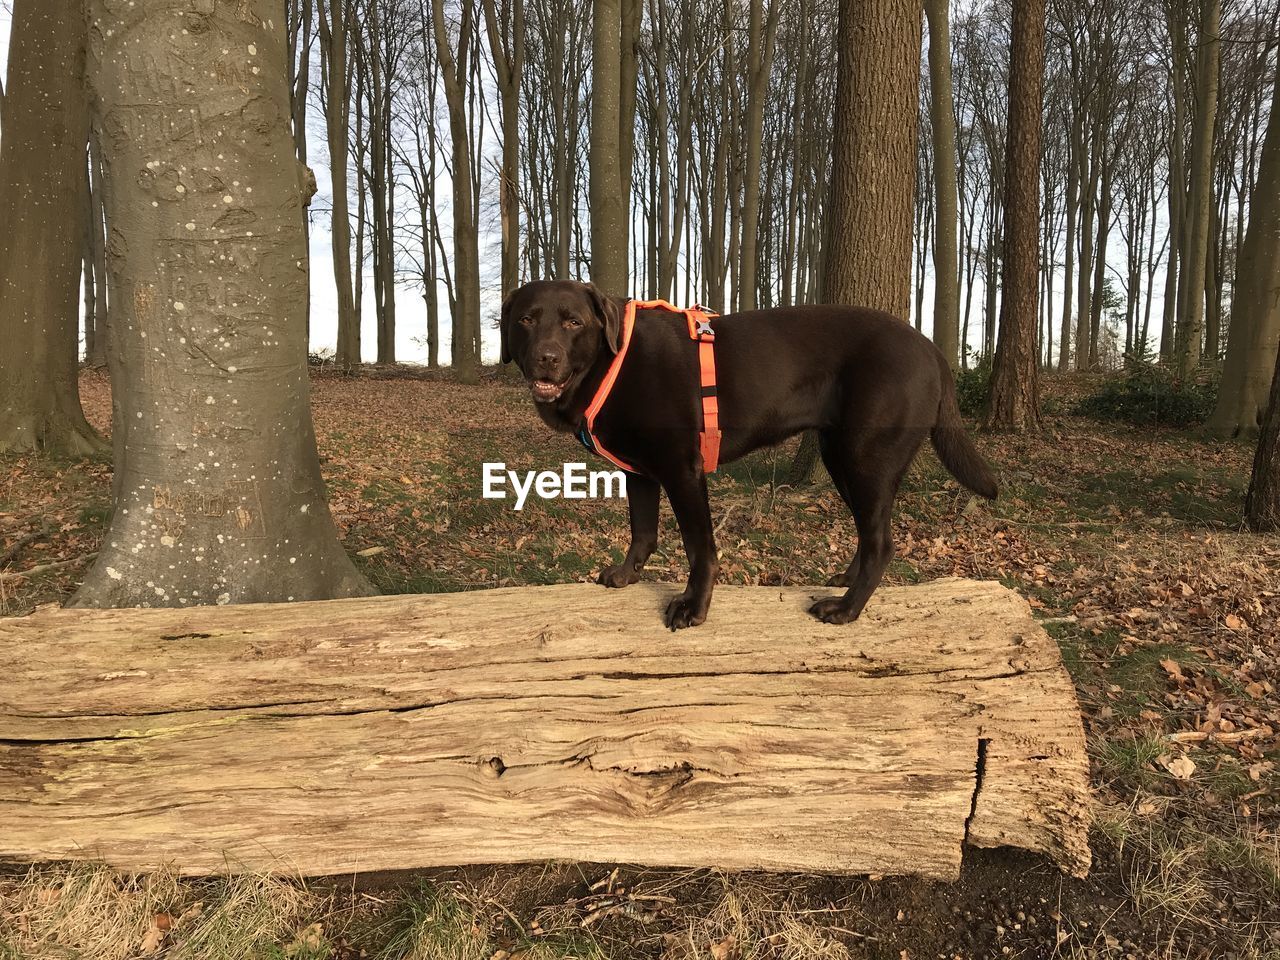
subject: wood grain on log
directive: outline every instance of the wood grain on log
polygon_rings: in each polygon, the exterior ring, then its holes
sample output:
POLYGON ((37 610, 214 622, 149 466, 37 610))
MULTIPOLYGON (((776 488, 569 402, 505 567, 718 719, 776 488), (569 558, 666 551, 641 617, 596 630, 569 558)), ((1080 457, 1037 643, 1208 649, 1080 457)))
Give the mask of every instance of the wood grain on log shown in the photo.
POLYGON ((586 584, 449 594, 174 610, 45 611, 0 625, 0 860, 99 859, 122 869, 151 869, 167 862, 192 875, 244 868, 322 875, 364 870, 556 859, 749 869, 957 876, 964 844, 1016 846, 1044 852, 1072 874, 1088 870, 1088 767, 1075 693, 1054 643, 1035 622, 1024 599, 997 584, 945 580, 881 590, 858 623, 838 628, 812 620, 804 608, 826 588, 721 587, 706 625, 671 634, 658 617, 675 586, 644 583, 616 593, 586 584))

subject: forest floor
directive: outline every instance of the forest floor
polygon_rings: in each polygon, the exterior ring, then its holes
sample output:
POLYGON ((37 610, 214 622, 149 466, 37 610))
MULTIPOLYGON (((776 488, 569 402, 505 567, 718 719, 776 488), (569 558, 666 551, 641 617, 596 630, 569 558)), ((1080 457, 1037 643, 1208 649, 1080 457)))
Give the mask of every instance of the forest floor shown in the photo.
MULTIPOLYGON (((1280 539, 1243 533, 1240 520, 1252 449, 1236 443, 1207 443, 1190 431, 1100 424, 1069 413, 1089 380, 1048 379, 1046 433, 1032 438, 978 436, 1003 485, 994 504, 970 498, 925 450, 907 477, 894 520, 898 553, 888 579, 902 583, 955 575, 999 580, 1026 596, 1060 646, 1084 711, 1098 804, 1093 871, 1085 881, 1066 878, 1042 858, 1002 851, 968 851, 961 881, 744 875, 566 864, 440 871, 307 883, 259 877, 190 881, 162 875, 129 878, 98 867, 45 866, 0 874, 0 958, 249 957, 501 960, 567 958, 778 958, 1193 957, 1280 958, 1280 539)), ((480 499, 480 462, 505 461, 512 470, 549 469, 586 457, 571 438, 547 433, 522 388, 493 380, 471 388, 440 380, 373 372, 353 378, 315 376, 313 409, 333 513, 349 552, 383 592, 435 592, 592 579, 602 564, 620 559, 627 539, 625 505, 617 501, 531 501, 518 513, 508 501, 480 499)), ((819 583, 849 560, 856 536, 847 512, 825 478, 801 490, 784 486, 790 446, 731 464, 710 482, 725 583, 819 583)), ((71 595, 109 516, 110 463, 0 458, 0 542, 0 608, 15 617, 71 595), (22 572, 64 561, 73 562, 26 578, 22 572)), ((664 504, 662 541, 647 576, 683 580, 686 564, 672 517, 664 504)), ((100 373, 85 373, 81 392, 91 422, 109 427, 109 388, 100 373)))

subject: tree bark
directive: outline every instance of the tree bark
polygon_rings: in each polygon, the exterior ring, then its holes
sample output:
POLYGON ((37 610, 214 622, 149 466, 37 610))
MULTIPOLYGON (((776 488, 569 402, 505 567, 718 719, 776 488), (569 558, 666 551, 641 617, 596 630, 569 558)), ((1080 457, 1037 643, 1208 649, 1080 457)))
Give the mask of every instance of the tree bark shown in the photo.
POLYGON ((1280 531, 1280 355, 1273 371, 1268 407, 1262 422, 1245 507, 1245 520, 1249 527, 1256 532, 1269 532, 1280 531))
POLYGON ((965 846, 1014 846, 1041 852, 1077 876, 1089 869, 1088 759, 1075 691, 1057 649, 1020 596, 996 583, 953 580, 882 589, 864 619, 838 629, 816 627, 805 612, 815 588, 720 587, 711 619, 697 630, 671 635, 655 616, 673 587, 641 583, 606 600, 597 586, 582 584, 342 601, 330 604, 101 614, 59 610, 0 622, 0 670, 9 680, 0 707, 0 856, 9 861, 94 858, 129 872, 171 866, 186 874, 221 873, 229 868, 321 875, 382 869, 555 859, 834 873, 913 873, 956 878, 965 846))
POLYGON ((934 153, 935 223, 934 263, 935 284, 933 340, 954 371, 959 369, 959 283, 957 242, 958 213, 957 165, 949 22, 949 0, 924 0, 929 28, 930 117, 934 153))
POLYGON ((884 310, 900 318, 909 317, 911 292, 912 234, 917 140, 917 112, 922 22, 921 0, 840 0, 837 96, 832 166, 829 241, 822 302, 863 306, 884 310))
POLYGON ((71 603, 78 606, 163 606, 316 599, 370 594, 371 589, 341 548, 326 504, 308 403, 304 305, 306 297, 302 221, 310 181, 295 155, 289 128, 290 105, 284 32, 267 24, 279 14, 271 0, 257 0, 187 12, 184 31, 174 31, 172 12, 156 6, 130 8, 109 0, 90 0, 90 70, 105 167, 112 299, 109 360, 114 391, 115 490, 113 516, 97 561, 71 603))
MULTIPOLYGON (((910 316, 913 223, 917 142, 920 53, 922 37, 922 0, 840 0, 837 82, 831 176, 821 302, 872 307, 905 319, 910 316)), ((817 437, 806 432, 788 473, 791 484, 809 482, 816 464, 817 437)))
POLYGON ((1009 80, 1009 114, 1005 169, 1004 234, 1000 328, 984 422, 985 428, 1023 432, 1039 428, 1038 368, 1035 336, 1039 270, 1039 174, 1046 19, 1044 0, 1026 0, 1013 4, 1009 80))
POLYGON ((104 451, 106 445, 84 419, 78 393, 79 299, 87 202, 86 159, 89 125, 84 79, 86 24, 82 0, 19 0, 14 4, 3 134, 0 144, 0 207, 7 219, 0 231, 0 432, 0 452, 45 451, 64 456, 83 456, 104 451))
MULTIPOLYGON (((1217 404, 1206 428, 1209 435, 1220 438, 1256 435, 1261 424, 1280 339, 1280 76, 1274 84, 1271 111, 1261 155, 1256 185, 1253 189, 1248 226, 1237 264, 1226 355, 1217 404)), ((1275 403, 1272 399, 1272 419, 1276 419, 1275 403)))

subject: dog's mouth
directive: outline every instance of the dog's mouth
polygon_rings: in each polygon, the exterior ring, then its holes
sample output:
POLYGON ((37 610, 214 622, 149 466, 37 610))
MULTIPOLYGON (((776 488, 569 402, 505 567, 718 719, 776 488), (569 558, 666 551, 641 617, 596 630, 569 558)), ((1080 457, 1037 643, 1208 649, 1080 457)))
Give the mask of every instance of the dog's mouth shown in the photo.
POLYGON ((563 394, 570 378, 566 376, 564 380, 560 382, 536 378, 530 381, 530 388, 535 401, 545 403, 554 402, 563 394))

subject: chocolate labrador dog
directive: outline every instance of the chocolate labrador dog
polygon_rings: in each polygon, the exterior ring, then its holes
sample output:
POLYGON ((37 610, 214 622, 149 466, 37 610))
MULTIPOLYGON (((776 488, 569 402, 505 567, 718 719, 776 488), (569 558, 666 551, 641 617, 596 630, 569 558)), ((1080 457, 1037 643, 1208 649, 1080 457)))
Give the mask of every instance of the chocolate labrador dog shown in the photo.
MULTIPOLYGON (((747 312, 713 318, 721 434, 720 462, 727 462, 810 429, 818 431, 821 457, 857 525, 859 547, 847 569, 829 582, 849 589, 843 596, 820 599, 809 609, 819 620, 839 624, 858 618, 894 554, 890 522, 898 485, 927 435, 942 463, 965 487, 989 499, 997 496, 997 484, 960 420, 952 374, 936 347, 908 324, 880 311, 836 306, 800 306, 747 312)), ((607 401, 595 418, 594 434, 609 451, 634 469, 628 478, 631 543, 623 562, 600 572, 599 583, 618 588, 635 582, 657 543, 659 495, 665 489, 676 517, 690 564, 689 585, 666 607, 665 622, 672 630, 704 623, 719 568, 699 439, 702 411, 698 350, 683 315, 656 309, 637 312, 631 340, 607 401)), ((539 415, 553 429, 574 434, 583 428, 585 412, 618 352, 625 302, 606 296, 593 285, 570 281, 535 281, 509 294, 501 311, 502 362, 515 361, 527 379, 539 415)))

